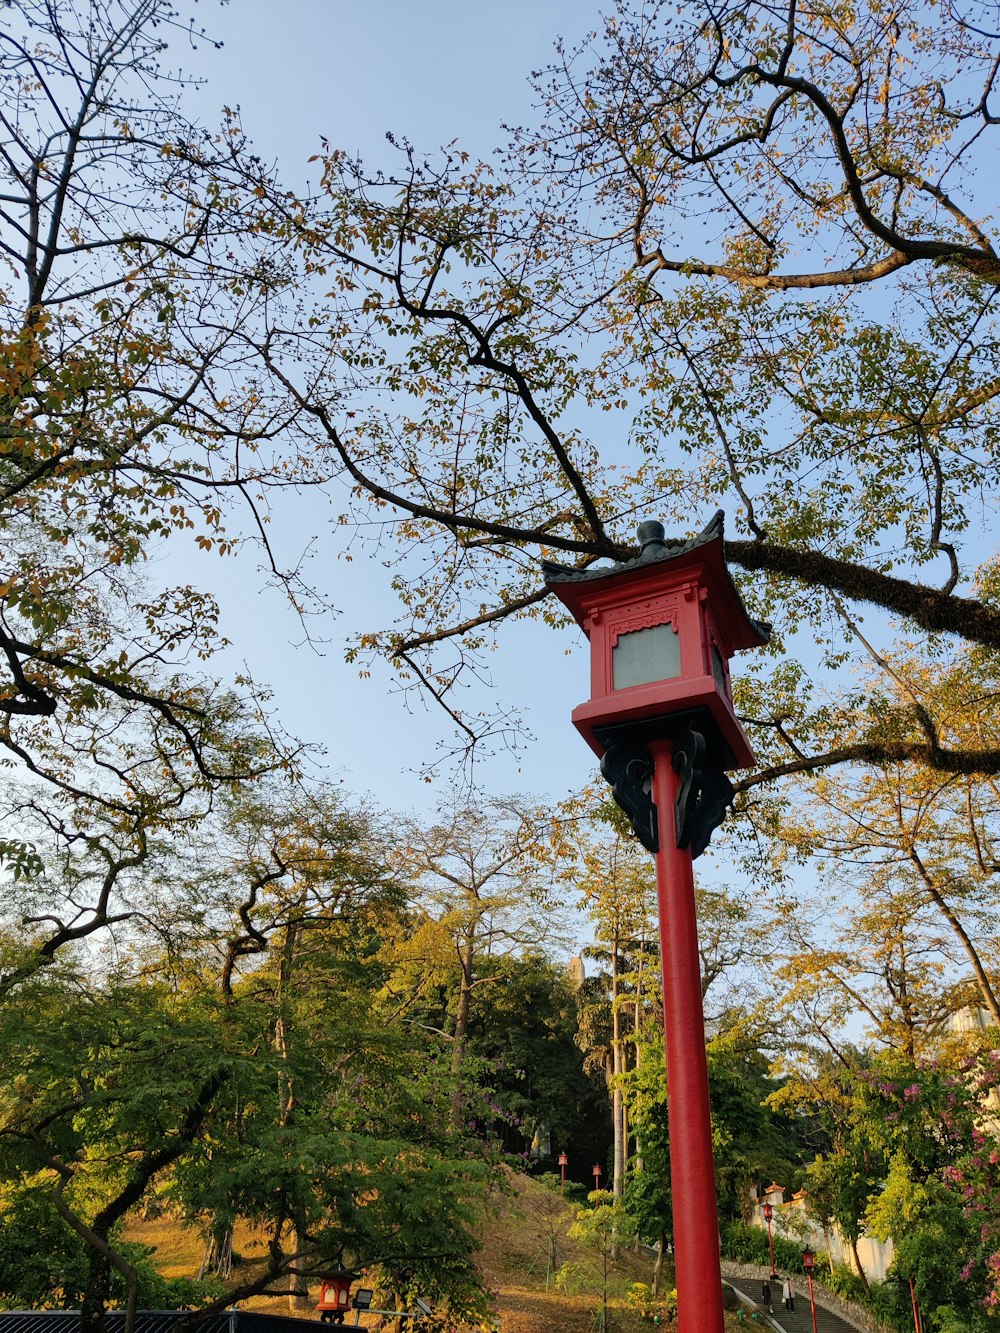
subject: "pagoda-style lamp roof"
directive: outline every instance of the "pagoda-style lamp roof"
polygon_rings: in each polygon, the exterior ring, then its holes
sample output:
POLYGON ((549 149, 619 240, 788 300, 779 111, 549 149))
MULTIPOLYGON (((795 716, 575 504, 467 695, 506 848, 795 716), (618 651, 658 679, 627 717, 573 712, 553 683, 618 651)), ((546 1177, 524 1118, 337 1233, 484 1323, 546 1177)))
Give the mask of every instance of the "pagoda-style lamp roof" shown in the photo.
POLYGON ((585 630, 589 606, 593 604, 592 589, 589 596, 586 586, 598 584, 625 588, 638 577, 644 577, 651 568, 671 564, 675 573, 702 564, 713 572, 714 590, 729 602, 731 628, 734 633, 732 651, 767 645, 770 639, 771 626, 750 616, 732 579, 723 555, 724 511, 719 509, 701 532, 689 538, 674 539, 665 537, 663 525, 656 520, 645 521, 638 526, 640 550, 635 558, 606 565, 571 567, 547 560, 540 561, 546 586, 553 589, 585 630))

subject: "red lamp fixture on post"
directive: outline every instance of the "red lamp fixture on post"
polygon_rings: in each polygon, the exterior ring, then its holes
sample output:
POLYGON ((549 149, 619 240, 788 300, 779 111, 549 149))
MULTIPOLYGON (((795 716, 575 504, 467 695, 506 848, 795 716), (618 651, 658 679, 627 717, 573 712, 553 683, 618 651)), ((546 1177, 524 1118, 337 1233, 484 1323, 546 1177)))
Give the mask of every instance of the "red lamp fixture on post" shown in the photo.
POLYGON ((762 1207, 762 1211, 767 1227, 769 1245, 771 1274, 774 1275, 775 1268, 774 1255, 772 1232, 773 1206, 769 1203, 764 1203, 762 1207))
POLYGON ((560 1168, 561 1176, 561 1191, 563 1198, 565 1194, 565 1188, 566 1170, 568 1163, 568 1157, 565 1151, 559 1154, 557 1161, 560 1168))
POLYGON ((600 1190, 601 1186, 602 1167, 598 1164, 595 1164, 592 1169, 592 1173, 594 1178, 594 1187, 595 1191, 600 1190))
POLYGON ((343 1324, 345 1314, 351 1309, 350 1288, 352 1282, 357 1275, 353 1272, 345 1269, 339 1269, 321 1278, 320 1299, 316 1307, 320 1314, 321 1322, 343 1324))
POLYGON ((723 516, 720 511, 701 534, 686 541, 666 541, 661 523, 640 524, 638 557, 604 568, 570 568, 543 561, 545 584, 567 606, 589 640, 591 651, 591 698, 573 710, 573 722, 601 761, 601 770, 642 844, 656 856, 669 1103, 671 1180, 679 1333, 722 1333, 724 1321, 692 859, 704 851, 734 796, 725 771, 752 766, 755 757, 734 711, 728 661, 736 651, 766 644, 771 629, 749 618, 723 557, 723 516))
POLYGON ((808 1279, 809 1290, 813 1329, 813 1333, 817 1333, 817 1321, 813 1282, 813 1272, 815 1265, 815 1253, 807 1248, 803 1253, 803 1266, 808 1279))

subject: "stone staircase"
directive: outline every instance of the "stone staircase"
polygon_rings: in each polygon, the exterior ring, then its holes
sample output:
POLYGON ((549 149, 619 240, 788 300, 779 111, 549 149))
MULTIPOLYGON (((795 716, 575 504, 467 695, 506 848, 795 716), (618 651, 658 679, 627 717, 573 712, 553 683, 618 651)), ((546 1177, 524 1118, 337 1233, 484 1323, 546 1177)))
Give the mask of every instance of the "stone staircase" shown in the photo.
MULTIPOLYGON (((793 1279, 795 1298, 795 1312, 785 1310, 780 1297, 780 1284, 772 1284, 772 1316, 767 1316, 760 1305, 761 1282, 755 1278, 727 1276, 725 1281, 751 1303, 743 1304, 747 1328, 770 1328, 775 1333, 813 1333, 813 1323, 807 1284, 793 1279), (751 1310, 757 1311, 758 1321, 750 1318, 751 1310)), ((860 1325, 846 1320, 816 1303, 816 1333, 859 1333, 860 1325)))

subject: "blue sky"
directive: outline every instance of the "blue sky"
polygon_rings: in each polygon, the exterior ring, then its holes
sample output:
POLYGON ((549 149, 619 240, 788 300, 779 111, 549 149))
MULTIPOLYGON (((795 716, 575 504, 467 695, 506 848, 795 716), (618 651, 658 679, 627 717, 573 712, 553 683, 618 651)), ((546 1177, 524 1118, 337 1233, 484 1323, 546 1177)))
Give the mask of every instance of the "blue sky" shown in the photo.
POLYGON ((208 53, 202 66, 210 81, 200 96, 210 102, 239 103, 257 145, 289 168, 315 150, 320 134, 347 150, 359 150, 374 163, 385 147, 385 131, 407 136, 422 149, 432 148, 458 138, 468 150, 485 155, 499 139, 499 124, 530 119, 532 96, 525 76, 549 62, 557 35, 572 44, 599 23, 599 7, 584 0, 509 0, 504 6, 458 0, 373 0, 365 5, 346 0, 236 0, 221 10, 203 9, 206 26, 225 43, 221 51, 208 53))
MULTIPOLYGON (((330 0, 236 0, 226 7, 200 7, 200 18, 223 49, 175 47, 177 61, 206 80, 190 101, 197 118, 211 125, 222 105, 239 106, 245 128, 264 159, 279 161, 281 177, 298 188, 315 168, 307 164, 323 136, 334 146, 361 153, 370 167, 394 165, 385 133, 407 138, 423 152, 455 140, 474 155, 485 156, 504 141, 502 123, 526 123, 534 118, 528 74, 552 60, 557 36, 572 46, 599 23, 599 8, 586 3, 513 1, 502 7, 451 0, 377 0, 367 5, 330 0)), ((343 661, 344 647, 354 632, 389 625, 396 610, 387 572, 374 557, 356 556, 349 565, 339 558, 328 531, 330 513, 312 498, 300 498, 283 536, 291 545, 314 532, 317 539, 309 577, 326 589, 342 614, 315 629, 321 647, 301 646, 302 631, 277 593, 261 593, 246 561, 191 564, 190 577, 210 579, 223 605, 223 628, 233 642, 230 666, 246 664, 256 678, 273 687, 277 714, 291 733, 327 747, 329 764, 351 788, 370 792, 381 806, 406 810, 428 808, 436 792, 416 776, 448 729, 445 717, 393 692, 391 672, 376 668, 367 681, 343 661)), ((502 755, 479 775, 492 790, 564 794, 594 777, 592 756, 569 722, 571 709, 588 691, 587 659, 577 632, 561 636, 524 626, 506 634, 494 668, 498 690, 522 706, 534 738, 517 760, 502 755)), ((176 550, 164 556, 160 575, 174 579, 176 550)))

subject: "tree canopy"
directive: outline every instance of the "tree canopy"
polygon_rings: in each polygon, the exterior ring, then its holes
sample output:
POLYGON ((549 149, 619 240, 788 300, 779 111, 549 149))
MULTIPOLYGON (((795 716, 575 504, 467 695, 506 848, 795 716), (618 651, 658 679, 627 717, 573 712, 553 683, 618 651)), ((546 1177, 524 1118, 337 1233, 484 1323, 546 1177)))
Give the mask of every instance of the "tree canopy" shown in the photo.
POLYGON ((551 1158, 554 1138, 600 1159, 614 1142, 608 1259, 623 1208, 665 1234, 663 1076, 647 868, 621 836, 588 837, 589 796, 559 814, 526 798, 445 802, 433 821, 392 822, 305 777, 301 746, 282 735, 252 679, 227 677, 212 582, 161 577, 187 541, 207 560, 249 547, 305 619, 313 605, 298 562, 274 549, 268 521, 282 494, 325 487, 338 530, 389 545, 400 620, 361 630, 351 659, 382 653, 443 707, 463 748, 518 733, 514 707, 466 711, 462 686, 483 673, 506 621, 569 628, 540 585, 539 557, 588 565, 631 555, 635 520, 656 513, 677 530, 697 529, 719 504, 728 514, 726 553, 752 612, 775 622, 774 643, 741 671, 736 702, 760 761, 741 781, 735 852, 761 873, 751 894, 701 891, 703 984, 713 999, 713 1094, 723 1210, 736 1218, 759 1171, 812 1172, 817 1208, 855 1240, 862 1224, 907 1241, 898 1251, 926 1291, 947 1268, 947 1299, 979 1322, 997 1303, 997 1237, 974 1216, 967 1189, 997 1195, 995 1132, 982 1113, 995 1085, 995 1032, 954 1034, 946 1022, 971 1001, 996 1020, 998 566, 989 528, 996 503, 998 259, 988 172, 1000 38, 988 7, 728 2, 703 9, 621 0, 591 38, 535 76, 541 114, 485 163, 396 141, 390 173, 322 144, 320 186, 298 198, 252 151, 233 108, 208 129, 188 117, 185 80, 165 65, 170 37, 194 31, 167 0, 27 0, 0 13, 0 257, 0 818, 0 1048, 0 1281, 16 1286, 31 1228, 52 1240, 52 1264, 24 1264, 24 1290, 83 1305, 87 1330, 98 1330, 105 1305, 155 1288, 121 1227, 155 1189, 210 1235, 246 1219, 265 1237, 266 1258, 223 1290, 195 1292, 201 1311, 337 1261, 377 1261, 399 1298, 425 1277, 478 1317, 468 1222, 500 1151, 551 1158), (578 990, 553 951, 553 922, 567 897, 595 910, 601 968, 578 990), (797 875, 808 861, 829 901, 804 901, 797 875))
POLYGON ((991 676, 1000 634, 992 550, 978 535, 990 511, 995 435, 997 258, 976 164, 987 160, 997 35, 956 7, 728 4, 697 9, 620 1, 600 32, 536 77, 543 118, 485 164, 460 152, 431 158, 401 142, 397 174, 371 174, 337 150, 323 157, 325 191, 298 209, 276 200, 273 226, 297 245, 307 274, 331 287, 303 329, 267 346, 264 359, 296 403, 315 446, 333 452, 356 490, 355 518, 389 524, 409 559, 396 581, 403 605, 397 626, 360 635, 357 655, 381 650, 450 712, 462 739, 512 733, 509 709, 476 719, 462 713, 460 684, 485 660, 503 620, 531 617, 565 625, 540 588, 538 556, 588 563, 631 555, 635 519, 652 512, 689 531, 720 503, 731 518, 726 550, 752 608, 776 621, 774 657, 754 666, 738 701, 769 777, 851 760, 875 764, 915 760, 944 772, 997 772, 1000 750, 993 735, 958 740, 920 685, 885 668, 886 650, 898 634, 928 642, 958 670, 991 676), (877 701, 845 684, 849 659, 881 673, 877 701))

